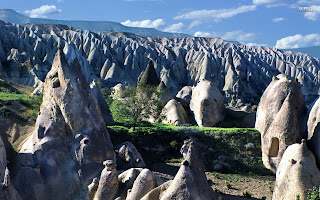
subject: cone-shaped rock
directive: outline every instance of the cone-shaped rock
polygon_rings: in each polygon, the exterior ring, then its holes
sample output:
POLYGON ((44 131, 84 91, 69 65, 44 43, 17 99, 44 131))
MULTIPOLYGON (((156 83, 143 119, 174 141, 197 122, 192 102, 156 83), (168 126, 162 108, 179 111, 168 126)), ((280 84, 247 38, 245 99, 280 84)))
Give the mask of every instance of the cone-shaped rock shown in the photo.
POLYGON ((297 199, 297 195, 299 195, 301 199, 307 199, 307 189, 311 189, 315 186, 319 186, 320 182, 320 173, 316 165, 315 159, 312 153, 307 147, 304 140, 301 144, 294 144, 289 146, 284 153, 281 161, 277 170, 276 177, 275 189, 273 195, 273 200, 293 199, 297 199))
POLYGON ((192 96, 190 104, 190 110, 194 113, 195 119, 198 125, 202 127, 210 127, 214 126, 224 118, 224 100, 222 95, 219 90, 215 87, 213 83, 207 80, 201 80, 197 85, 192 92, 192 96))
POLYGON ((191 143, 186 157, 174 179, 165 193, 160 200, 180 199, 189 200, 193 199, 210 200, 216 199, 217 196, 209 185, 203 168, 201 162, 198 157, 193 143, 191 143))
POLYGON ((21 195, 28 194, 27 199, 65 199, 79 195, 81 190, 80 186, 87 188, 91 181, 103 168, 103 160, 115 160, 113 147, 102 116, 96 97, 92 92, 81 70, 81 67, 76 58, 70 67, 61 48, 57 52, 51 69, 48 73, 45 80, 43 94, 43 100, 40 109, 39 115, 37 119, 34 132, 23 145, 19 155, 21 168, 17 176, 16 185, 20 186, 18 190, 21 195), (21 180, 32 180, 29 188, 25 187, 21 180), (43 192, 44 196, 37 196, 38 193, 37 188, 43 188, 43 192))
POLYGON ((188 107, 190 103, 192 95, 192 89, 194 89, 190 86, 184 86, 178 93, 176 96, 176 99, 177 97, 180 102, 181 102, 184 107, 188 107))
POLYGON ((152 61, 150 60, 148 63, 148 64, 139 81, 141 83, 152 86, 158 86, 160 83, 159 79, 157 75, 152 61))
POLYGON ((172 94, 172 93, 169 88, 168 89, 163 81, 162 80, 158 87, 158 91, 161 93, 160 102, 162 102, 164 106, 165 105, 170 101, 170 100, 174 98, 172 94))
POLYGON ((280 74, 272 81, 264 93, 258 106, 255 128, 261 132, 262 148, 262 158, 265 166, 275 172, 280 162, 285 149, 290 145, 300 141, 304 137, 300 129, 300 120, 302 120, 305 110, 304 97, 299 84, 294 80, 289 79, 287 76, 280 74))
POLYGON ((189 121, 188 120, 187 114, 181 103, 174 99, 172 99, 165 105, 164 110, 164 114, 165 118, 163 121, 163 123, 171 124, 173 125, 180 126, 185 124, 189 121))
POLYGON ((307 125, 308 129, 308 146, 313 153, 319 166, 320 166, 320 148, 319 144, 320 140, 320 98, 317 99, 317 100, 312 107, 312 108, 309 114, 308 119, 307 125))
POLYGON ((119 159, 117 159, 118 165, 119 165, 119 169, 139 168, 143 168, 147 166, 146 165, 141 155, 133 144, 129 142, 125 142, 121 144, 119 149, 118 151, 119 159))

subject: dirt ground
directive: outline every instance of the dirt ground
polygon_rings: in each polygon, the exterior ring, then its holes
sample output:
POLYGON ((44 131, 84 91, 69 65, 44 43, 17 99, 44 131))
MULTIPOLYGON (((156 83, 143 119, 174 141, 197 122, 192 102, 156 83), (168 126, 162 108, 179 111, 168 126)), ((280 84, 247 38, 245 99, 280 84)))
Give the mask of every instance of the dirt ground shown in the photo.
MULTIPOLYGON (((233 174, 226 174, 214 173, 206 172, 207 178, 211 183, 212 189, 220 194, 220 199, 223 200, 249 199, 264 199, 271 200, 274 186, 275 178, 274 176, 248 176, 233 174)), ((165 180, 172 180, 179 169, 179 163, 156 163, 150 167, 153 172, 165 180)))

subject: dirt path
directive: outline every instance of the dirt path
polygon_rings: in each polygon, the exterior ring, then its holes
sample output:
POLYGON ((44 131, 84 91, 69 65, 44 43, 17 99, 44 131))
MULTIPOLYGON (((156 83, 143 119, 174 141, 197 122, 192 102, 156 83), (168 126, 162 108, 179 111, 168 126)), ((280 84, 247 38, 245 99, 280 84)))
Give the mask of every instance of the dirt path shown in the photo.
MULTIPOLYGON (((212 185, 213 190, 221 194, 220 196, 222 200, 250 199, 263 199, 272 200, 272 193, 274 186, 275 176, 247 176, 235 174, 228 174, 214 173, 206 172, 207 177, 210 181, 212 185), (245 198, 249 196, 251 198, 245 198)), ((177 172, 179 168, 180 163, 156 163, 150 167, 152 171, 165 180, 172 180, 177 172)))

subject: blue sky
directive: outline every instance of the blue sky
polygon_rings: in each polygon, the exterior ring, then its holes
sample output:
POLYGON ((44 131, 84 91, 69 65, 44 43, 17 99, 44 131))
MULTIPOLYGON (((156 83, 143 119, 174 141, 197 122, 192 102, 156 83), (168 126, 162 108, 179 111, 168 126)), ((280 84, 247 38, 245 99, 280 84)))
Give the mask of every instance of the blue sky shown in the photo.
POLYGON ((175 32, 181 32, 196 36, 213 37, 221 37, 226 40, 233 41, 238 41, 245 44, 269 46, 274 46, 278 48, 297 48, 313 46, 320 46, 320 0, 221 0, 121 0, 93 0, 89 1, 69 0, 1 0, 1 8, 10 8, 28 16, 53 19, 78 20, 112 21, 121 23, 128 26, 148 27, 152 27, 162 31, 175 32), (309 12, 299 12, 299 7, 309 7, 309 12))

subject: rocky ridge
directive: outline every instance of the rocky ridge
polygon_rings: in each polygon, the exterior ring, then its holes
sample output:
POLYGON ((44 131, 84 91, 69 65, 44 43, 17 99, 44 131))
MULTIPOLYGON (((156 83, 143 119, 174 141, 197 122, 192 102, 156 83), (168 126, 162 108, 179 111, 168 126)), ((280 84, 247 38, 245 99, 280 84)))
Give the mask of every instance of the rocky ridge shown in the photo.
POLYGON ((20 84, 37 86, 43 81, 51 66, 54 55, 59 45, 63 47, 68 61, 77 57, 82 67, 83 72, 89 82, 96 79, 102 79, 104 86, 113 86, 118 83, 136 83, 138 78, 145 69, 149 60, 153 61, 157 75, 175 95, 182 87, 195 85, 199 80, 206 79, 212 82, 225 95, 225 100, 233 106, 240 106, 246 103, 252 103, 257 104, 261 95, 271 81, 273 76, 282 73, 298 80, 301 85, 307 102, 312 102, 319 93, 319 78, 320 60, 304 54, 283 52, 275 48, 261 47, 251 47, 230 43, 218 38, 198 38, 194 37, 178 38, 158 38, 142 37, 127 33, 116 33, 100 34, 72 28, 64 25, 49 25, 41 24, 15 25, 0 21, 0 77, 20 84))

